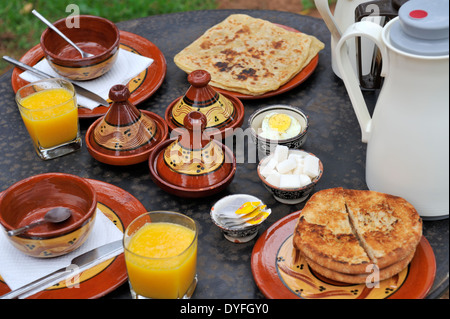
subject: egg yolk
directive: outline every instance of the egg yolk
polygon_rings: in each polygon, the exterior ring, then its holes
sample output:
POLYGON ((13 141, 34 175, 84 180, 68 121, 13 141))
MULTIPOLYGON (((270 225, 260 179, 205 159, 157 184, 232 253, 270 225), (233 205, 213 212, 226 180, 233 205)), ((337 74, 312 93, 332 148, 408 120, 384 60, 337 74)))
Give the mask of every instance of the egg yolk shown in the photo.
POLYGON ((269 124, 270 128, 274 129, 280 132, 284 132, 285 131, 290 127, 291 123, 291 118, 288 116, 284 114, 276 114, 272 116, 271 116, 269 120, 269 124))

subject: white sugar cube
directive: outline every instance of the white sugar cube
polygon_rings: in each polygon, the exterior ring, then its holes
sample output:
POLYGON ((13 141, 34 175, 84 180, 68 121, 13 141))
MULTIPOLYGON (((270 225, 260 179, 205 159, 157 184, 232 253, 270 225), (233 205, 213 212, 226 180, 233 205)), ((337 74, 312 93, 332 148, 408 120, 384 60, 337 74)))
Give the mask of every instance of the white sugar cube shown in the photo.
POLYGON ((309 155, 305 157, 304 162, 304 174, 308 175, 312 179, 318 176, 319 174, 319 160, 317 157, 310 155, 309 155))
POLYGON ((294 169, 297 165, 297 161, 293 158, 290 158, 278 163, 276 167, 277 171, 282 174, 285 174, 294 169))
POLYGON ((302 162, 301 164, 297 162, 297 166, 293 169, 292 174, 299 175, 304 173, 304 165, 302 162))
POLYGON ((304 159, 306 156, 311 156, 308 152, 304 151, 300 151, 300 152, 302 155, 304 159))
POLYGON ((285 174, 281 174, 280 177, 280 188, 297 188, 301 187, 301 185, 299 175, 285 174))
POLYGON ((303 164, 303 159, 304 157, 302 155, 294 153, 290 153, 288 156, 288 160, 290 158, 292 158, 296 160, 298 164, 303 164))
POLYGON ((280 187, 280 175, 278 172, 274 171, 274 173, 270 174, 266 177, 266 181, 270 184, 276 187, 280 187))
POLYGON ((261 176, 262 175, 265 177, 267 177, 267 175, 272 174, 275 170, 275 168, 278 163, 274 158, 270 158, 270 160, 266 162, 264 166, 262 168, 260 172, 261 172, 261 176))
POLYGON ((273 170, 268 169, 268 170, 261 171, 261 175, 265 178, 266 178, 270 175, 275 174, 280 174, 276 171, 278 170, 272 169, 273 170))
POLYGON ((308 155, 309 155, 309 153, 305 151, 296 149, 291 149, 289 153, 290 154, 296 155, 304 158, 305 157, 308 155))
POLYGON ((300 174, 299 176, 301 187, 303 187, 311 183, 311 179, 308 175, 304 174, 300 174))
POLYGON ((279 163, 287 159, 288 157, 289 149, 287 146, 277 145, 274 152, 273 158, 279 163))

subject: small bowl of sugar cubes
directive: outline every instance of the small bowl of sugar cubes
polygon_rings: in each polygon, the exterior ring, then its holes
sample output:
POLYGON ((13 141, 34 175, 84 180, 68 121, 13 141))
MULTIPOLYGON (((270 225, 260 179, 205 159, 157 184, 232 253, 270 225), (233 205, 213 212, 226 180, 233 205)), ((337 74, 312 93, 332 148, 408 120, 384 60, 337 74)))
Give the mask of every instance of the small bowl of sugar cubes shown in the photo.
POLYGON ((284 204, 297 204, 307 199, 312 192, 315 186, 322 176, 323 170, 323 165, 319 158, 313 154, 302 150, 290 149, 286 146, 281 145, 277 145, 272 153, 261 160, 257 169, 258 175, 267 189, 271 192, 275 199, 284 204))

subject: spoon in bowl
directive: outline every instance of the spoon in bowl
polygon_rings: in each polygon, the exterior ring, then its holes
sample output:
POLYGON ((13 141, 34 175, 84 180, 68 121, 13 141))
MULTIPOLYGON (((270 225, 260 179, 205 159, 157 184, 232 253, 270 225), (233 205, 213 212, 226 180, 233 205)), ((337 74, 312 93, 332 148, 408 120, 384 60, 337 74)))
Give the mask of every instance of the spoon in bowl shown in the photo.
POLYGON ((73 42, 68 38, 50 22, 48 20, 35 10, 32 10, 32 13, 54 31, 70 44, 72 46, 81 54, 82 58, 86 58, 94 56, 94 55, 83 51, 73 42))
POLYGON ((69 208, 63 207, 57 207, 50 210, 44 215, 43 219, 20 228, 6 232, 10 236, 15 236, 20 234, 28 230, 29 229, 48 222, 53 223, 60 223, 66 220, 70 217, 72 216, 72 212, 69 208))

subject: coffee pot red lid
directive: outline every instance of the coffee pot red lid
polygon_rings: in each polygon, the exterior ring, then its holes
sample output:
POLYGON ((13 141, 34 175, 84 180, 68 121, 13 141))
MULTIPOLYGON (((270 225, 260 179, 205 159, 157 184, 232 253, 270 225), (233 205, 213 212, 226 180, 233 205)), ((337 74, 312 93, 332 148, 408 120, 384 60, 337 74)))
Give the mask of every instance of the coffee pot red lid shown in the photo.
POLYGON ((435 56, 448 55, 449 51, 449 0, 410 0, 401 6, 398 13, 399 18, 393 25, 390 31, 390 40, 393 46, 402 51, 418 55, 431 56, 435 56))

